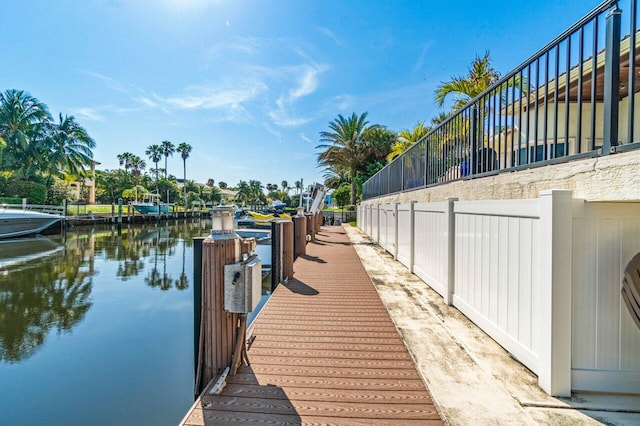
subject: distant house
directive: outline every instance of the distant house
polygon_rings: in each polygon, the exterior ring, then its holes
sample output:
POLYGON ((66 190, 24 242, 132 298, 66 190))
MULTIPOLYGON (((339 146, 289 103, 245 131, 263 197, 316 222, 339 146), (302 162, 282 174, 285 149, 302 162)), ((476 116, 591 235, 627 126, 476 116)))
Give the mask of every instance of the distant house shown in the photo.
POLYGON ((220 189, 221 202, 224 202, 224 204, 231 204, 234 202, 235 198, 237 195, 238 191, 236 191, 228 189, 220 189))
POLYGON ((95 194, 96 190, 95 185, 95 166, 102 164, 96 161, 92 161, 89 176, 81 181, 74 181, 69 184, 69 195, 72 200, 81 202, 83 201, 89 204, 95 204, 95 194))

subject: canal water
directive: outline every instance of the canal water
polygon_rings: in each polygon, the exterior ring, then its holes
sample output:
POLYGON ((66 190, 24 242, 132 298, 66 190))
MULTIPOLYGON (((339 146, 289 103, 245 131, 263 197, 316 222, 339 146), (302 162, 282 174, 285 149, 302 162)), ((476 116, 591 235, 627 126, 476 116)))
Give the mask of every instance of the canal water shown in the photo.
MULTIPOLYGON (((193 219, 167 224, 124 225, 120 234, 115 227, 75 228, 65 234, 0 242, 0 425, 176 425, 193 403, 193 238, 208 235, 211 224, 209 220, 193 219)), ((270 247, 260 247, 264 255, 270 254, 270 247)))

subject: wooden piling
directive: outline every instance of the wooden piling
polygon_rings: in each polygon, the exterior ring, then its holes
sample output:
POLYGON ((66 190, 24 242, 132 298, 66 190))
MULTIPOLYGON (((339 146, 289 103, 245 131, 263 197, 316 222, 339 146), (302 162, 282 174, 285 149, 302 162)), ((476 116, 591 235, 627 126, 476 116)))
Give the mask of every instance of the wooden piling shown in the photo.
POLYGON ((282 235, 283 239, 282 246, 282 269, 283 279, 289 280, 293 278, 294 248, 294 236, 293 221, 286 221, 282 223, 282 235))
POLYGON ((314 220, 313 215, 309 214, 306 215, 307 223, 307 233, 310 237, 310 241, 314 241, 315 239, 315 231, 314 220))
POLYGON ((272 260, 271 264, 272 270, 272 291, 280 283, 284 282, 293 277, 294 245, 294 237, 293 222, 288 220, 273 221, 271 230, 272 250, 272 260))
POLYGON ((294 259, 296 259, 300 256, 306 254, 306 250, 307 220, 305 216, 293 216, 294 230, 294 259))
POLYGON ((240 321, 239 314, 225 312, 224 307, 224 265, 240 261, 243 251, 248 249, 250 245, 242 244, 239 237, 217 240, 208 237, 202 243, 202 257, 201 324, 199 334, 198 367, 196 371, 196 382, 195 391, 197 396, 207 384, 227 367, 231 367, 233 354, 237 339, 240 321))

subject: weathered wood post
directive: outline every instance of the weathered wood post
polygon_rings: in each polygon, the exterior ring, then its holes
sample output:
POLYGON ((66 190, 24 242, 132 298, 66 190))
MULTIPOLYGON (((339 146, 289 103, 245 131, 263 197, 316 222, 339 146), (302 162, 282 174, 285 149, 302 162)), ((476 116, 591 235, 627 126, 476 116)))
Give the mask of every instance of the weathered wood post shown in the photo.
POLYGON ((306 215, 307 223, 307 235, 309 235, 310 241, 314 241, 315 239, 315 231, 313 215, 309 214, 306 215))
POLYGON ((294 247, 294 235, 293 222, 288 220, 283 222, 282 223, 282 271, 283 279, 289 280, 293 277, 294 247))
POLYGON ((271 233, 272 243, 272 292, 276 287, 279 283, 287 282, 293 275, 294 247, 294 226, 292 221, 286 220, 277 220, 272 223, 271 233))
POLYGON ((233 226, 233 208, 222 208, 218 208, 220 215, 212 217, 212 235, 202 241, 201 258, 202 267, 200 296, 201 300, 200 311, 200 323, 198 341, 198 350, 195 389, 196 396, 205 388, 210 381, 218 376, 229 366, 232 375, 239 364, 239 350, 244 342, 244 330, 246 326, 246 315, 225 311, 224 293, 225 289, 225 265, 240 262, 243 254, 251 252, 255 246, 255 242, 244 242, 235 233, 233 226), (229 217, 231 225, 223 225, 228 222, 229 217))
POLYGON ((306 250, 307 220, 305 216, 300 214, 293 217, 294 229, 294 259, 302 255, 306 255, 306 250))

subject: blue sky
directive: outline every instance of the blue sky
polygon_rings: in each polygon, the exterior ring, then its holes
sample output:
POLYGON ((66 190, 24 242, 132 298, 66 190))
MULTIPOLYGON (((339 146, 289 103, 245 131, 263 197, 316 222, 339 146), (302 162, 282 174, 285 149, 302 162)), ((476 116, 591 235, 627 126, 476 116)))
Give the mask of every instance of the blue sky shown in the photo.
MULTIPOLYGON (((439 112, 432 99, 437 84, 465 71, 475 56, 490 50, 495 68, 506 74, 597 5, 598 1, 557 0, 551 1, 445 1, 161 0, 0 0, 0 90, 23 89, 47 104, 54 116, 60 113, 74 115, 98 143, 94 155, 102 170, 118 168, 116 154, 128 151, 143 157, 146 147, 168 139, 176 144, 187 141, 194 149, 187 163, 187 177, 204 183, 209 178, 234 185, 240 180, 258 179, 264 184, 303 179, 305 184, 322 180, 322 171, 315 162, 318 136, 337 115, 368 112, 369 121, 396 130, 412 128, 418 121, 428 121, 439 112)), ((182 162, 178 154, 169 159, 168 172, 182 178, 182 162)))

